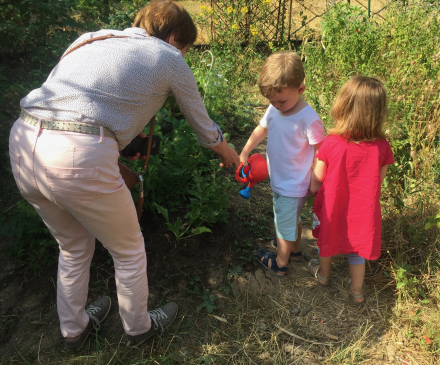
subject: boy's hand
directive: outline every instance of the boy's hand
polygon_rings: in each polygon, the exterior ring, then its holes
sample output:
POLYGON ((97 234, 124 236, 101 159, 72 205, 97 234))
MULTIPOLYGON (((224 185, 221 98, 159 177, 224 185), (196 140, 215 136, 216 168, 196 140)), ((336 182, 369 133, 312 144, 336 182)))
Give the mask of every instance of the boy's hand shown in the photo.
POLYGON ((249 157, 250 152, 266 137, 268 133, 268 129, 262 127, 262 126, 258 125, 254 130, 248 140, 240 155, 240 162, 245 166, 247 166, 247 162, 249 157))
POLYGON ((247 162, 249 155, 249 154, 244 152, 243 150, 240 155, 240 162, 244 165, 242 166, 247 166, 248 163, 247 162))

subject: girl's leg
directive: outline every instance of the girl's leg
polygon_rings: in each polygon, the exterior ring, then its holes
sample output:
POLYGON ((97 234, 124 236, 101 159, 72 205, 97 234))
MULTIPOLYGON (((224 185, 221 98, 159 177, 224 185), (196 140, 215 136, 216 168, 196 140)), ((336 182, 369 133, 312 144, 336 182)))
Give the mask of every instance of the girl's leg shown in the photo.
POLYGON ((323 257, 319 256, 320 273, 322 277, 326 278, 330 277, 331 267, 333 256, 327 257, 323 257))
MULTIPOLYGON (((347 255, 349 262, 349 269, 350 273, 351 281, 350 289, 353 294, 363 294, 363 289, 365 274, 365 259, 356 254, 349 254, 347 255)), ((365 300, 364 298, 360 299, 353 298, 356 302, 361 303, 365 300)))
MULTIPOLYGON (((312 272, 315 274, 318 269, 320 270, 319 272, 320 276, 326 279, 328 279, 330 276, 332 260, 333 260, 333 256, 327 257, 323 257, 319 256, 319 265, 317 265, 312 268, 312 272)), ((320 284, 324 285, 327 283, 319 279, 317 280, 321 283, 320 284)))

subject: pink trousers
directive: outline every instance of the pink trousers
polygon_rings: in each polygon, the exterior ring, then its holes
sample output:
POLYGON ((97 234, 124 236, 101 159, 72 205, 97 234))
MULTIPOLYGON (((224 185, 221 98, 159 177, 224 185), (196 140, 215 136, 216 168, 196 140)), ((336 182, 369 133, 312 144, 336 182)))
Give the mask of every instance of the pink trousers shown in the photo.
POLYGON ((90 273, 90 266, 95 246, 95 237, 103 244, 113 257, 120 314, 125 332, 130 335, 142 334, 150 329, 151 323, 147 310, 148 286, 146 271, 147 263, 144 242, 137 219, 134 205, 130 192, 125 185, 119 171, 117 163, 119 155, 116 140, 106 137, 69 132, 41 129, 39 125, 33 126, 19 118, 12 127, 9 141, 10 155, 13 174, 22 196, 32 204, 57 241, 60 249, 57 285, 57 308, 63 337, 75 337, 82 333, 88 324, 89 318, 85 311, 90 273))

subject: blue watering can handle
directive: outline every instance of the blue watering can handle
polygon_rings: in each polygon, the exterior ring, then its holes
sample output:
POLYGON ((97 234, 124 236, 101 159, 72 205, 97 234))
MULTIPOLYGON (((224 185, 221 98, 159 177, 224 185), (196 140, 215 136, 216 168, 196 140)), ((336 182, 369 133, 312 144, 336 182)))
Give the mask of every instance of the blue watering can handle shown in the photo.
POLYGON ((251 166, 249 162, 248 167, 249 165, 249 171, 247 175, 245 174, 244 171, 245 167, 243 166, 242 170, 242 174, 243 178, 248 177, 246 176, 250 176, 249 175, 251 171, 251 166))

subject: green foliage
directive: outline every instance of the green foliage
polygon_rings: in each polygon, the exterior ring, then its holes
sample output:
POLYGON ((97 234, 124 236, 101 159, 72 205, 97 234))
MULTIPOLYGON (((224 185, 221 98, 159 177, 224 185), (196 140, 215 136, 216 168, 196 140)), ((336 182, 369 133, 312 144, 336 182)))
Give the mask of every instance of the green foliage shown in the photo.
POLYGON ((188 283, 191 287, 188 291, 188 293, 194 295, 203 301, 200 305, 195 308, 198 312, 204 308, 209 313, 213 313, 217 306, 215 302, 217 298, 217 296, 211 293, 210 289, 202 289, 201 280, 199 276, 195 276, 194 278, 189 280, 188 283))
POLYGON ((41 273, 49 264, 53 263, 57 252, 57 244, 53 237, 50 235, 49 231, 35 210, 29 203, 24 200, 19 200, 16 205, 5 213, 1 218, 0 223, 0 236, 13 239, 9 253, 13 257, 17 259, 22 264, 33 270, 35 274, 41 273))
POLYGON ((375 26, 370 26, 365 10, 357 6, 352 6, 347 3, 338 4, 326 15, 321 23, 322 42, 325 49, 326 57, 332 57, 332 66, 338 68, 344 73, 352 71, 354 66, 361 74, 365 67, 371 59, 377 52, 378 46, 378 42, 381 30, 375 26))
MULTIPOLYGON (((177 119, 172 113, 173 106, 170 100, 157 114, 157 125, 155 133, 161 135, 162 141, 159 155, 151 157, 145 179, 146 203, 147 207, 153 205, 167 219, 167 226, 174 234, 177 240, 190 237, 197 234, 211 231, 204 225, 211 225, 217 222, 225 222, 228 217, 228 199, 226 193, 228 184, 221 174, 217 159, 211 150, 201 147, 194 132, 188 124, 185 119, 177 119), (171 223, 167 213, 180 214, 175 223, 171 223)), ((144 161, 133 161, 128 164, 134 169, 140 170, 144 161)))
POLYGON ((166 209, 159 205, 155 203, 153 203, 159 213, 163 215, 167 223, 167 228, 174 233, 177 240, 188 238, 205 232, 211 232, 211 230, 204 226, 199 226, 192 228, 193 224, 198 217, 196 217, 188 222, 184 224, 179 216, 174 224, 170 222, 168 213, 167 209, 166 209))
POLYGON ((440 211, 439 214, 427 218, 424 227, 425 230, 427 230, 434 226, 438 228, 440 228, 440 211))
POLYGON ((187 62, 191 68, 195 76, 199 90, 210 117, 223 129, 231 132, 244 132, 249 130, 253 126, 256 113, 253 106, 259 106, 260 102, 254 102, 254 105, 250 105, 250 98, 253 95, 244 95, 239 92, 235 76, 232 76, 232 81, 226 78, 226 74, 233 75, 235 68, 233 64, 225 63, 222 59, 222 52, 230 52, 225 49, 220 50, 212 49, 212 51, 205 51, 200 54, 194 53, 189 55, 190 59, 187 62))
POLYGON ((203 301, 200 305, 196 307, 196 310, 199 311, 204 308, 209 313, 213 313, 217 307, 215 302, 217 298, 215 294, 210 294, 210 290, 209 289, 205 289, 201 295, 201 299, 203 299, 203 301))
POLYGON ((21 1, 5 0, 0 0, 0 46, 15 52, 22 51, 30 51, 32 61, 38 63, 53 62, 53 59, 59 57, 70 42, 74 40, 77 36, 76 29, 80 29, 81 25, 70 15, 75 5, 75 0, 25 0, 21 1))

